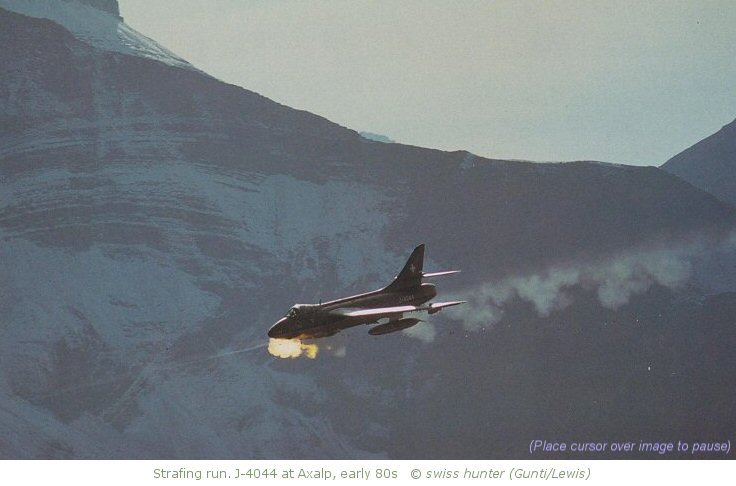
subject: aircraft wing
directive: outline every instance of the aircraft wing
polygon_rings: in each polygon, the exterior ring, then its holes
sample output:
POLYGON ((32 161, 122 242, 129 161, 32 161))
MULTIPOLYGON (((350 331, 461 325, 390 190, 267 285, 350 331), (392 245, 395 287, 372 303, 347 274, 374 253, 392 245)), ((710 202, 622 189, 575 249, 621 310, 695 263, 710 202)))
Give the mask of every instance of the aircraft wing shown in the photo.
POLYGON ((451 301, 447 302, 429 303, 427 310, 437 309, 438 310, 442 308, 459 305, 468 302, 466 301, 451 301))
POLYGON ((399 306, 378 308, 360 309, 350 310, 352 309, 340 309, 330 312, 333 314, 340 315, 346 317, 373 317, 377 318, 387 317, 391 317, 405 313, 423 310, 428 310, 417 306, 407 305, 405 306, 399 306))
POLYGON ((442 309, 448 307, 459 305, 468 302, 466 301, 451 301, 447 302, 442 302, 434 303, 430 303, 427 310, 429 314, 433 314, 440 311, 442 309))
POLYGON ((458 305, 467 301, 451 301, 447 302, 434 303, 422 306, 416 306, 410 305, 378 308, 362 309, 340 309, 330 312, 333 314, 340 315, 344 317, 372 317, 378 319, 386 317, 392 317, 410 312, 427 311, 431 314, 437 312, 443 308, 458 305))

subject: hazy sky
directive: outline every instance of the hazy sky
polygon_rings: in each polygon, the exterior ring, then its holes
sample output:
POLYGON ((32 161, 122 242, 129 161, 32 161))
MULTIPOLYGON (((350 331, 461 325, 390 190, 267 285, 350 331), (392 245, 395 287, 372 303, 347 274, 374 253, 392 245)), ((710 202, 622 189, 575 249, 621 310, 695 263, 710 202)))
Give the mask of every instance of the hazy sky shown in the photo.
POLYGON ((669 1, 382 0, 118 0, 126 22, 219 79, 253 90, 281 103, 314 112, 353 129, 383 134, 399 142, 448 150, 463 149, 488 157, 540 160, 575 160, 588 159, 656 166, 736 118, 736 1, 669 1))

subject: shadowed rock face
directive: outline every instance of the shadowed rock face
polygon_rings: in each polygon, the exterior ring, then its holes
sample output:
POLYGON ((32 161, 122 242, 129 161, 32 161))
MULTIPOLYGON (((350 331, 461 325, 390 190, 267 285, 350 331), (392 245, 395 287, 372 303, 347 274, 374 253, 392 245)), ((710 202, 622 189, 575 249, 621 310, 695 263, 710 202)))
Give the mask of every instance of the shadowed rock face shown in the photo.
MULTIPOLYGON (((507 277, 532 274, 555 265, 594 264, 627 252, 720 238, 736 223, 734 209, 662 170, 586 162, 542 164, 482 159, 466 152, 447 152, 370 141, 319 116, 283 106, 195 71, 91 47, 55 23, 0 11, 0 65, 14 67, 0 72, 0 357, 0 457, 297 458, 442 457, 461 450, 457 457, 523 457, 524 446, 515 424, 538 415, 545 399, 550 424, 526 425, 523 432, 558 432, 581 410, 595 418, 584 432, 614 430, 623 403, 646 386, 635 366, 612 371, 608 364, 635 357, 650 344, 682 341, 688 322, 674 318, 642 332, 635 321, 646 309, 682 305, 677 294, 654 285, 639 308, 602 309, 583 285, 570 290, 576 298, 565 314, 543 317, 515 300, 505 319, 483 331, 464 331, 461 323, 433 315, 440 332, 431 345, 396 334, 375 339, 360 330, 324 342, 340 353, 324 348, 318 361, 277 361, 262 348, 267 328, 295 302, 312 302, 378 287, 391 279, 416 243, 427 243, 428 269, 461 268, 462 276, 439 284, 456 293, 507 277), (599 401, 606 388, 567 388, 566 395, 542 385, 545 369, 591 381, 610 379, 622 388, 616 401, 599 401), (572 356, 581 346, 612 353, 583 374, 572 356), (618 332, 602 327, 600 315, 622 323, 620 329, 641 347, 628 347, 618 332), (433 427, 447 413, 457 426, 433 427), (449 442, 438 441, 439 433, 460 434, 449 442), (577 398, 586 404, 577 410, 565 401, 577 398)), ((656 351, 669 362, 706 359, 682 346, 658 346, 656 351)), ((710 386, 692 409, 730 402, 710 386)), ((686 385, 658 382, 676 396, 686 385)), ((713 316, 713 328, 724 333, 725 320, 713 316)), ((682 370, 689 385, 701 372, 682 370)), ((631 430, 648 420, 644 414, 630 424, 631 430)), ((716 346, 712 359, 720 360, 726 352, 716 346)), ((703 334, 702 347, 715 346, 703 334)))
POLYGON ((721 200, 732 205, 736 205, 736 120, 724 127, 716 133, 706 138, 667 161, 661 168, 676 175, 686 181, 712 194, 721 200))

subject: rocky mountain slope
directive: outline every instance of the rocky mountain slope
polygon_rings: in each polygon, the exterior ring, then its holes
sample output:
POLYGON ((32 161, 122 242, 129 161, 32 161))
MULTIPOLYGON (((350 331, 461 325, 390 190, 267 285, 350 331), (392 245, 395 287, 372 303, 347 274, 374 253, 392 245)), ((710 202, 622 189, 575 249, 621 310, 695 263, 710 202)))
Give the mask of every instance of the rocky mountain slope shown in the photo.
POLYGON ((719 131, 673 157, 662 165, 662 169, 676 175, 689 183, 714 195, 723 201, 736 206, 736 120, 723 127, 719 131))

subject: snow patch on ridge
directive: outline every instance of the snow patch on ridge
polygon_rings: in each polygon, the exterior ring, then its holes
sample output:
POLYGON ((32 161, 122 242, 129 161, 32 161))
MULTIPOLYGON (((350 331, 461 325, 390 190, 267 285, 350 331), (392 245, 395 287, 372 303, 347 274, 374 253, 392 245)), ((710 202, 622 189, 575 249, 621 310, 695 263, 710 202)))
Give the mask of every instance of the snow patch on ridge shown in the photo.
POLYGON ((195 70, 189 63, 149 38, 136 31, 123 22, 121 18, 113 13, 73 0, 62 1, 38 0, 0 0, 0 7, 26 16, 51 20, 63 26, 74 34, 78 39, 99 49, 147 58, 162 62, 168 65, 195 70))

